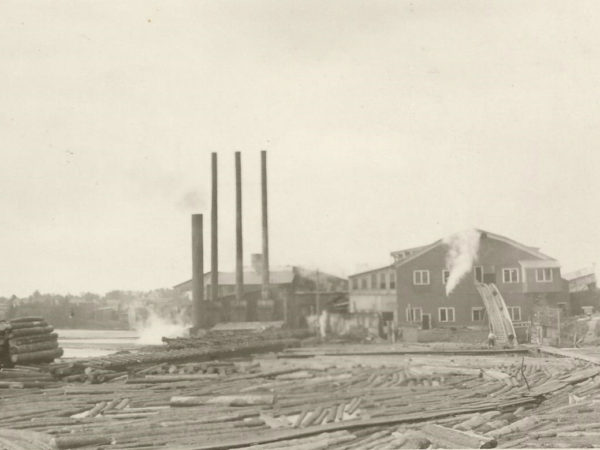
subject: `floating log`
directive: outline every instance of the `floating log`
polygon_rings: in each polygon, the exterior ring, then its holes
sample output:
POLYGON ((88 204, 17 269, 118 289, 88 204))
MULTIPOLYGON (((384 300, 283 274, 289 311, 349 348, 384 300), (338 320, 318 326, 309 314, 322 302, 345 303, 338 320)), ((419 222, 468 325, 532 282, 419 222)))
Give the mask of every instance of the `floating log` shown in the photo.
POLYGON ((70 449, 88 446, 101 445, 110 445, 112 442, 112 438, 108 436, 88 436, 85 435, 81 436, 70 436, 56 437, 52 439, 52 445, 57 449, 70 449))
POLYGON ((517 432, 522 432, 527 431, 531 429, 537 425, 540 421, 539 417, 533 416, 529 416, 513 423, 497 429, 489 431, 488 435, 496 438, 517 432))
POLYGON ((190 396, 175 396, 170 398, 170 405, 175 407, 184 406, 195 406, 213 404, 217 405, 234 406, 270 405, 274 402, 274 395, 222 395, 224 396, 208 397, 204 397, 198 396, 194 397, 190 396))
POLYGON ((129 378, 126 383, 129 384, 162 383, 176 382, 187 381, 194 381, 205 380, 218 379, 220 376, 217 374, 191 374, 189 375, 147 375, 143 377, 139 378, 129 378))
POLYGON ((450 442, 450 448, 471 448, 484 449, 496 447, 497 443, 495 438, 478 434, 471 432, 462 431, 445 427, 437 424, 427 424, 421 429, 428 437, 432 441, 440 440, 440 443, 445 446, 450 442))

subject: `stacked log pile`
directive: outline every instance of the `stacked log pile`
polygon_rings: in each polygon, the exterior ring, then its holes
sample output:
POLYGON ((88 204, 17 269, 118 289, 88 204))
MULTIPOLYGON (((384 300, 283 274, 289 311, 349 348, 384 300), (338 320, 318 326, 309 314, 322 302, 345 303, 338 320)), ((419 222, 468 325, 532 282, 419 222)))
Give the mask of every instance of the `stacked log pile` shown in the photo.
POLYGON ((242 331, 212 331, 200 338, 181 338, 173 339, 163 338, 166 346, 147 347, 135 352, 123 352, 105 356, 55 364, 50 365, 49 370, 56 377, 69 382, 84 381, 95 383, 100 383, 120 377, 130 372, 134 373, 138 370, 143 370, 150 366, 163 365, 170 366, 187 362, 205 362, 221 359, 241 356, 246 357, 254 353, 275 352, 300 345, 300 338, 308 336, 305 330, 265 330, 264 332, 242 331))
POLYGON ((194 338, 162 338, 163 342, 167 344, 169 348, 174 349, 194 348, 217 349, 224 346, 232 348, 242 345, 247 345, 251 343, 254 345, 259 345, 265 343, 280 341, 293 341, 297 342, 312 335, 311 331, 300 329, 268 329, 259 332, 251 330, 211 330, 202 336, 194 338))
POLYGON ((299 339, 278 339, 276 340, 267 340, 239 342, 230 345, 226 342, 210 347, 203 346, 195 347, 191 346, 184 348, 157 348, 135 352, 120 353, 99 357, 51 365, 50 370, 58 377, 82 374, 86 368, 97 371, 125 372, 148 366, 166 363, 173 364, 179 364, 185 362, 198 362, 242 356, 248 356, 254 353, 273 351, 279 351, 288 347, 299 345, 299 339))
POLYGON ((58 337, 51 326, 42 317, 27 317, 13 319, 9 321, 0 323, 0 353, 1 351, 0 359, 3 366, 9 366, 13 364, 27 364, 46 363, 51 362, 62 356, 63 352, 58 343, 58 337))

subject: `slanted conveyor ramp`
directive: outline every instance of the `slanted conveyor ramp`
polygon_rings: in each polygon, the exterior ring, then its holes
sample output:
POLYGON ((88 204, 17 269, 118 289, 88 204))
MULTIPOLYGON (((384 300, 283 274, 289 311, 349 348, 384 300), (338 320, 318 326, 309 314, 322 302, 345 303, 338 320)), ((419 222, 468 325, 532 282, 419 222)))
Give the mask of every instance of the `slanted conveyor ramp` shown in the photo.
POLYGON ((508 343, 508 336, 512 334, 515 344, 517 343, 516 334, 508 309, 504 300, 496 285, 493 283, 488 284, 478 283, 476 287, 482 298, 488 318, 490 329, 496 335, 497 343, 508 343))

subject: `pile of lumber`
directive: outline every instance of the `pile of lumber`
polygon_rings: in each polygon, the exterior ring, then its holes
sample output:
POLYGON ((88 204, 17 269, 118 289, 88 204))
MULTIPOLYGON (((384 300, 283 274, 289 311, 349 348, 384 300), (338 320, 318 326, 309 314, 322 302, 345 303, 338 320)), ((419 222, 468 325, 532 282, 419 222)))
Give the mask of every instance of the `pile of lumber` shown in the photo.
POLYGON ((80 361, 57 363, 49 365, 46 369, 55 379, 70 383, 81 382, 92 384, 97 384, 127 380, 128 383, 141 383, 148 378, 157 381, 163 378, 167 381, 183 381, 204 378, 208 379, 231 374, 241 371, 250 371, 257 366, 251 364, 243 365, 228 361, 211 361, 179 364, 163 363, 137 366, 125 371, 104 369, 92 366, 80 361))
POLYGON ((176 364, 187 362, 199 362, 243 356, 248 356, 256 353, 280 351, 288 347, 300 345, 300 341, 296 339, 279 339, 271 340, 240 342, 233 345, 226 343, 209 347, 199 346, 200 347, 172 348, 155 347, 133 352, 122 352, 104 356, 78 360, 71 368, 65 368, 62 364, 57 367, 61 375, 70 375, 79 373, 77 366, 90 367, 97 369, 116 371, 127 371, 146 366, 165 363, 176 364))
POLYGON ((14 364, 27 364, 46 363, 51 362, 62 356, 63 351, 58 344, 58 335, 54 333, 54 329, 42 317, 26 317, 13 319, 0 323, 0 348, 2 348, 2 362, 3 366, 10 366, 14 364))
POLYGON ((237 329, 223 329, 217 328, 209 331, 202 336, 198 337, 184 338, 162 338, 163 342, 173 349, 193 348, 216 349, 224 347, 236 347, 242 345, 260 345, 267 342, 288 341, 297 341, 313 335, 313 333, 305 329, 286 329, 270 328, 262 330, 248 329, 243 328, 237 329))

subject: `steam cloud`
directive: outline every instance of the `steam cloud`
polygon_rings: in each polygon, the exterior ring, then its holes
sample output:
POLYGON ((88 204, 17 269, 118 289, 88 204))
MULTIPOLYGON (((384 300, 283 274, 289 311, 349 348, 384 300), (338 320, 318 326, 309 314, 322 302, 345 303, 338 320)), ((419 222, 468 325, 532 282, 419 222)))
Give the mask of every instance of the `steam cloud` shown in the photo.
POLYGON ((446 295, 448 296, 455 288, 464 276, 472 270, 473 264, 477 261, 480 241, 480 232, 473 229, 457 233, 447 237, 442 241, 449 246, 446 258, 446 266, 450 273, 446 285, 446 295))
POLYGON ((150 310, 147 319, 143 321, 137 322, 135 327, 138 334, 137 344, 144 345, 162 345, 162 337, 167 337, 171 338, 188 336, 188 330, 189 326, 184 319, 183 314, 170 320, 160 316, 155 310, 150 310))

